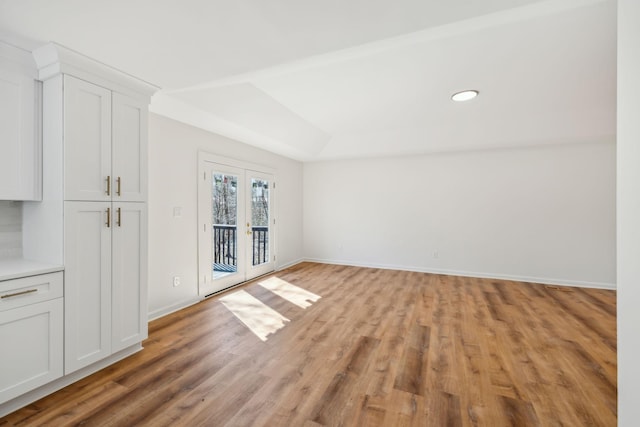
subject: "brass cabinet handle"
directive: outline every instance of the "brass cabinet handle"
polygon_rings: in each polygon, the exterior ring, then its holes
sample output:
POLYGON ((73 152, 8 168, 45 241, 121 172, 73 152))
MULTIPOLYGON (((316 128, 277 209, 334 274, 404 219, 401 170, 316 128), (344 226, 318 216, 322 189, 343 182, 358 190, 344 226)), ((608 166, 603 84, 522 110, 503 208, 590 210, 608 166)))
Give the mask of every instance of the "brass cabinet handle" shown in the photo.
POLYGON ((107 216, 106 225, 109 229, 111 220, 110 215, 111 215, 110 208, 107 208, 107 212, 106 210, 107 216))
POLYGON ((110 176, 107 176, 106 179, 107 186, 106 193, 109 197, 111 194, 111 180, 110 176))
POLYGON ((118 227, 121 227, 121 207, 117 208, 117 223, 118 227))
POLYGON ((116 180, 117 184, 117 188, 116 193, 118 196, 121 196, 121 177, 118 176, 116 180))
POLYGON ((27 290, 14 293, 10 294, 6 294, 1 296, 0 299, 2 299, 14 297, 31 293, 37 292, 39 290, 37 289, 29 289, 31 290, 27 290))

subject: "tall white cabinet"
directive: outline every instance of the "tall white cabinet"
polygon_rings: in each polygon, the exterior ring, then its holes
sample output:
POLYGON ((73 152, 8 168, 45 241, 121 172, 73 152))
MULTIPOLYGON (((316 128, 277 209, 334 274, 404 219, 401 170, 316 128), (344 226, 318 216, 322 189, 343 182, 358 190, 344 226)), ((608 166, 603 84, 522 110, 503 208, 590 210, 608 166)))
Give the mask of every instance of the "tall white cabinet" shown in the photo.
POLYGON ((24 237, 23 242, 25 257, 64 265, 64 375, 69 376, 89 372, 138 350, 147 335, 147 123, 149 97, 158 88, 55 44, 50 44, 33 51, 40 72, 39 77, 43 82, 43 191, 41 203, 24 203, 23 208, 24 237))
POLYGON ((65 323, 65 372, 69 373, 89 365, 129 346, 140 342, 147 337, 146 305, 147 231, 146 201, 147 187, 147 102, 68 75, 63 75, 62 79, 45 80, 45 95, 54 90, 56 103, 62 98, 63 112, 64 192, 64 261, 66 274, 65 323))

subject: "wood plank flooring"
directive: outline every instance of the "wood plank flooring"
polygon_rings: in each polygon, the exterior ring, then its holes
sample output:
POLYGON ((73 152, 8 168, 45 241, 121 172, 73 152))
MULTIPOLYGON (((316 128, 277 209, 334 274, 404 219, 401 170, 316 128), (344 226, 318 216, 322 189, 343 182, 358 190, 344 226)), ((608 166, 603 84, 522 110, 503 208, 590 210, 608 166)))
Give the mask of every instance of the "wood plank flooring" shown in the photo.
MULTIPOLYGON (((616 343, 616 296, 614 291, 557 287, 515 282, 308 263, 303 263, 272 276, 322 297, 305 308, 258 284, 259 280, 240 288, 290 321, 262 341, 216 297, 153 322, 143 351, 1 419, 0 426, 353 426, 615 426, 617 422, 616 343)), ((269 326, 267 314, 256 304, 246 308, 269 326)))

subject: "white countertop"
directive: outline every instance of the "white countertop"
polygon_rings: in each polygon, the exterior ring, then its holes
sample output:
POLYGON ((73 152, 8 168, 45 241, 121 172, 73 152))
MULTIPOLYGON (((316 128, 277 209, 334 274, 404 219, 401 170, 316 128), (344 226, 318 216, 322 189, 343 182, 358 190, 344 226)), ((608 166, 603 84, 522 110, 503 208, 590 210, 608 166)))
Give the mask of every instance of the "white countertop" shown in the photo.
POLYGON ((63 265, 55 265, 17 258, 7 258, 5 259, 0 259, 0 281, 13 279, 55 272, 64 270, 63 265))

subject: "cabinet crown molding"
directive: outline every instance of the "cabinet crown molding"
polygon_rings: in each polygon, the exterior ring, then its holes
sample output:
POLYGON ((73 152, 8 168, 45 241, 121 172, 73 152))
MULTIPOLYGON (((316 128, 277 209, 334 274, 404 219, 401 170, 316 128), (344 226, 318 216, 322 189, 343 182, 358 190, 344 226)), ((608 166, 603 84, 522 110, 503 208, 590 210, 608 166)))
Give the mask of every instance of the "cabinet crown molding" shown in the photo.
POLYGON ((152 95, 161 88, 93 59, 59 44, 51 42, 34 50, 32 54, 39 71, 39 79, 44 81, 60 74, 68 74, 84 80, 90 81, 103 86, 126 94, 134 97, 149 100, 152 95))

